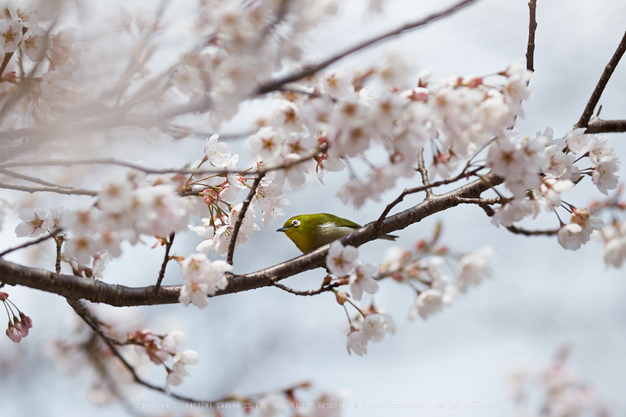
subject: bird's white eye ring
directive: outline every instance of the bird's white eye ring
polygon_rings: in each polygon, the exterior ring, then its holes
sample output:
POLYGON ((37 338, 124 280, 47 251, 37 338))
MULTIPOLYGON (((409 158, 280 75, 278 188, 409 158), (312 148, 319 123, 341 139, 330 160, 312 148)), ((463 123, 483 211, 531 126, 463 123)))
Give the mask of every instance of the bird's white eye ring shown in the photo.
POLYGON ((300 225, 300 221, 298 220, 293 220, 292 225, 294 227, 298 227, 300 225))

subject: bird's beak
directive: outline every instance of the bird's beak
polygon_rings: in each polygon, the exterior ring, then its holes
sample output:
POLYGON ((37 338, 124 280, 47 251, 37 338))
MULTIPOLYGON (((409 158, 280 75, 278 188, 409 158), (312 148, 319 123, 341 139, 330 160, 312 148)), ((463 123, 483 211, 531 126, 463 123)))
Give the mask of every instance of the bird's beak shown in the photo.
POLYGON ((288 230, 290 228, 288 227, 283 227, 276 230, 278 232, 284 232, 288 230))

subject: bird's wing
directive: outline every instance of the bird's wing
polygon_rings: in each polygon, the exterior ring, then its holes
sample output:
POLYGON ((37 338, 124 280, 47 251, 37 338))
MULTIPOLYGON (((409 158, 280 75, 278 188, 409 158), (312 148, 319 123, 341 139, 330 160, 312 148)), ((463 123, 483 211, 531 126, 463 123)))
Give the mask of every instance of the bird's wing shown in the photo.
POLYGON ((323 223, 327 223, 331 221, 337 226, 344 227, 348 227, 355 230, 361 227, 362 226, 347 219, 346 219, 330 214, 326 213, 327 219, 323 223))

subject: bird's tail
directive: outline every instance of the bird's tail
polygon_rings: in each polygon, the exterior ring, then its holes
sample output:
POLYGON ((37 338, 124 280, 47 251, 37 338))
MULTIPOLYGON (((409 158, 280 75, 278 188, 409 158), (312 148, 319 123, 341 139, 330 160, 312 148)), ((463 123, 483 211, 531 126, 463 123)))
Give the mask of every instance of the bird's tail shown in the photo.
POLYGON ((384 235, 377 238, 379 239, 383 239, 386 240, 395 241, 398 237, 398 236, 387 234, 388 235, 384 235))

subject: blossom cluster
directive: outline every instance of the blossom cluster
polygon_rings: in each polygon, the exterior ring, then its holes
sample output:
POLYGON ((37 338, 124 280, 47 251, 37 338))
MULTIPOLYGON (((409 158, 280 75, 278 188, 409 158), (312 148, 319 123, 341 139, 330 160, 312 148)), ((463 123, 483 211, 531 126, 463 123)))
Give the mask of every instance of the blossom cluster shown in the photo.
POLYGON ((23 338, 29 335, 29 329, 33 327, 31 319, 22 312, 18 310, 19 318, 14 314, 12 312, 15 305, 8 300, 8 293, 0 291, 0 301, 4 304, 8 314, 13 314, 9 316, 8 329, 5 331, 8 338, 15 343, 19 343, 23 338))
POLYGON ((620 200, 623 190, 623 186, 620 186, 614 196, 609 197, 603 201, 594 201, 590 206, 590 210, 593 214, 605 210, 613 210, 613 221, 601 229, 598 235, 604 242, 604 261, 607 266, 611 266, 618 268, 622 266, 626 257, 626 221, 621 214, 626 210, 626 202, 620 200))
POLYGON ((157 335, 149 330, 145 329, 128 333, 125 343, 134 345, 149 356, 150 360, 156 364, 165 366, 167 374, 165 391, 169 393, 169 385, 177 386, 181 384, 185 377, 190 375, 185 369, 185 365, 192 365, 197 363, 199 359, 198 353, 192 350, 179 351, 179 345, 184 344, 186 339, 184 333, 180 331, 173 331, 163 336, 157 335), (171 357, 173 363, 171 367, 166 364, 171 357))
MULTIPOLYGON (((530 74, 517 62, 502 73, 506 80, 501 85, 492 86, 479 77, 456 77, 440 82, 429 82, 427 73, 419 77, 418 87, 403 91, 409 68, 397 57, 390 57, 388 62, 365 71, 367 78, 345 71, 331 71, 309 78, 295 86, 296 93, 286 93, 276 98, 276 109, 257 133, 249 137, 249 146, 266 167, 282 166, 300 158, 303 162, 290 168, 304 174, 314 166, 321 181, 325 171, 340 171, 346 166, 345 161, 356 157, 367 160, 372 168, 366 178, 352 177, 339 191, 340 199, 359 208, 368 199, 378 200, 382 192, 393 187, 397 178, 414 176, 418 153, 430 139, 437 141, 431 172, 447 176, 454 170, 459 159, 472 157, 496 135, 502 135, 521 113, 521 101, 531 96, 527 84, 530 74), (367 150, 377 144, 385 148, 385 162, 381 164, 367 157, 367 150), (314 161, 307 161, 306 156, 317 153, 314 161), (364 86, 365 78, 370 84, 364 86)), ((292 186, 300 186, 302 181, 291 181, 292 186)))
POLYGON ((335 241, 330 245, 326 260, 327 270, 339 277, 349 277, 348 281, 351 287, 353 297, 357 300, 361 300, 364 291, 371 294, 377 293, 379 286, 373 277, 376 273, 377 269, 375 265, 368 263, 363 263, 358 258, 358 249, 350 245, 344 247, 340 241, 335 241))
POLYGON ((228 284, 226 272, 232 272, 232 266, 223 260, 211 261, 204 253, 198 253, 187 256, 181 263, 182 271, 183 285, 180 292, 179 301, 186 306, 192 303, 200 308, 204 308, 208 303, 208 295, 213 295, 219 290, 226 288, 228 284))
POLYGON ((178 184, 167 179, 159 179, 155 182, 149 183, 145 176, 132 170, 127 176, 108 180, 103 184, 96 204, 87 208, 71 211, 62 207, 53 209, 49 215, 39 209, 23 209, 20 214, 22 221, 16 228, 17 237, 33 237, 58 228, 71 231, 70 235, 66 236, 65 257, 73 260, 79 265, 89 265, 93 259, 101 259, 103 253, 114 258, 122 254, 121 245, 124 240, 134 244, 140 241, 142 235, 165 237, 176 231, 186 229, 189 216, 197 211, 198 198, 182 198, 177 194, 178 184))
POLYGON ((46 7, 39 2, 31 0, 9 0, 0 3, 0 52, 9 58, 18 51, 35 63, 30 68, 25 60, 19 67, 9 60, 4 74, 0 74, 6 82, 1 86, 2 90, 10 90, 30 83, 32 93, 21 97, 27 100, 27 111, 40 121, 49 120, 76 97, 78 90, 78 81, 74 79, 81 67, 81 58, 85 49, 84 43, 75 41, 72 30, 64 30, 51 34, 44 23, 53 20, 56 16, 58 5, 51 4, 46 7), (29 68, 37 69, 35 76, 24 77, 29 68), (40 64, 45 60, 49 63, 48 67, 40 64))
POLYGON ((3 55, 7 53, 14 53, 18 48, 29 58, 33 61, 42 61, 43 55, 49 44, 45 29, 38 25, 40 17, 34 10, 34 5, 29 1, 20 2, 15 0, 9 0, 7 3, 1 6, 3 10, 0 14, 0 51, 3 55))
POLYGON ((510 381, 513 397, 519 410, 519 415, 531 417, 540 416, 590 416, 605 417, 611 414, 607 403, 593 386, 566 363, 567 353, 566 349, 560 352, 552 363, 541 372, 533 372, 523 369, 518 370, 511 375, 510 381), (541 403, 535 399, 540 398, 541 403))
MULTIPOLYGON (((189 229, 205 239, 196 248, 197 252, 206 253, 214 251, 223 256, 227 254, 234 229, 243 207, 243 202, 236 205, 230 204, 238 197, 239 191, 246 188, 247 179, 243 176, 235 173, 236 167, 239 160, 239 155, 232 155, 227 144, 218 140, 219 135, 212 135, 206 142, 203 159, 199 167, 206 163, 218 170, 223 169, 226 173, 224 180, 224 175, 211 175, 191 181, 192 185, 203 186, 202 197, 208 208, 209 217, 202 217, 200 226, 188 225, 189 229)), ((242 220, 235 244, 243 244, 254 231, 261 230, 255 222, 256 216, 253 202, 248 208, 242 220)), ((259 185, 258 194, 270 186, 270 183, 266 182, 259 185)), ((263 216, 264 221, 269 222, 264 211, 263 216)), ((278 200, 282 200, 282 193, 278 193, 278 200)), ((278 211, 274 215, 279 216, 278 211)), ((270 210, 270 219, 272 215, 270 210)))
POLYGON ((387 333, 391 334, 395 334, 395 326, 391 314, 371 313, 365 316, 362 329, 352 328, 348 335, 347 348, 349 355, 353 352, 359 356, 362 356, 367 353, 367 343, 371 341, 378 342, 382 340, 387 333))
POLYGON ((409 318, 413 319, 419 316, 424 320, 439 312, 445 307, 450 305, 460 293, 465 293, 470 287, 479 285, 486 278, 491 276, 491 264, 495 257, 493 249, 487 247, 464 254, 457 259, 455 271, 451 271, 445 265, 454 258, 446 247, 435 247, 435 238, 432 242, 418 241, 412 252, 401 247, 393 247, 387 250, 384 260, 379 269, 379 275, 384 277, 388 276, 401 283, 410 283, 416 291, 417 295, 415 303, 409 312, 409 318))
POLYGON ((200 2, 194 25, 198 38, 203 40, 201 52, 183 56, 182 63, 171 72, 171 83, 182 93, 194 99, 202 92, 207 92, 213 104, 210 119, 216 127, 224 120, 229 119, 237 113, 240 102, 246 99, 260 82, 272 79, 272 75, 283 70, 286 63, 292 63, 301 59, 308 32, 327 16, 333 14, 337 6, 337 0, 305 1, 293 1, 286 3, 279 0, 252 2, 227 2, 219 0, 209 0, 200 2))
MULTIPOLYGON (((357 300, 361 300, 364 291, 373 295, 380 287, 373 277, 378 269, 372 264, 363 264, 358 258, 358 249, 352 246, 344 246, 338 241, 334 241, 330 246, 326 260, 326 264, 328 271, 340 277, 348 277, 353 297, 357 300)), ((367 354, 367 343, 371 341, 380 342, 387 333, 391 334, 395 333, 395 326, 392 316, 388 314, 382 314, 375 310, 366 313, 359 310, 363 325, 360 329, 355 327, 351 320, 347 343, 348 353, 355 353, 360 356, 367 354)), ((347 294, 339 292, 335 294, 341 305, 347 300, 347 294)))
MULTIPOLYGON (((607 138, 593 134, 584 134, 584 129, 573 129, 562 139, 552 139, 553 131, 549 129, 533 138, 521 138, 514 132, 510 131, 498 137, 490 148, 487 158, 487 164, 497 174, 504 178, 506 186, 514 195, 497 209, 492 219, 493 224, 508 226, 525 218, 535 218, 542 208, 548 212, 554 212, 562 203, 562 193, 571 190, 585 175, 591 177, 593 184, 604 194, 617 187, 619 180, 619 160, 613 148, 607 146, 607 138), (588 159, 592 166, 582 169, 574 163, 588 159)), ((575 207, 570 204, 571 223, 561 225, 558 236, 559 243, 566 249, 577 250, 590 239, 591 232, 602 228, 602 220, 590 216, 588 209, 575 207)))

